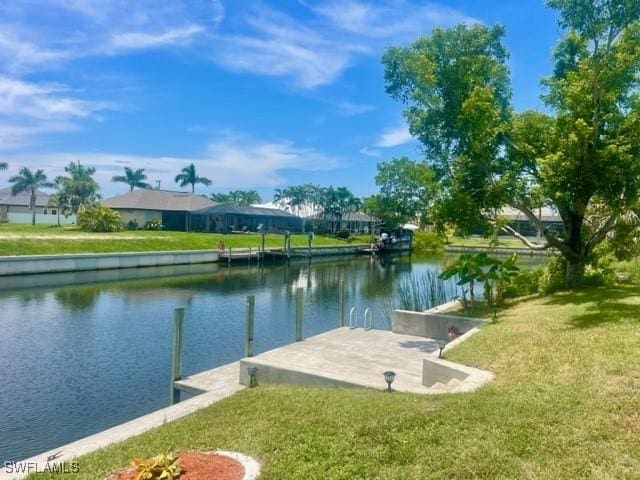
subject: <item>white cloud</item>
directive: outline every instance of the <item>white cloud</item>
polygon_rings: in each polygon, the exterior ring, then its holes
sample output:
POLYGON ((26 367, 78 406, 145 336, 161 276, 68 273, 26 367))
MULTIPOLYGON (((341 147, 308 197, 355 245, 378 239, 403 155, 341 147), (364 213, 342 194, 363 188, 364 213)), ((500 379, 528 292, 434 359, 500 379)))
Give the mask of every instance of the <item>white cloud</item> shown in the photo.
POLYGON ((10 72, 19 72, 30 69, 34 67, 43 68, 52 64, 60 61, 69 57, 69 53, 62 50, 55 50, 40 46, 28 40, 21 38, 7 27, 4 26, 0 28, 0 65, 4 65, 5 69, 10 72))
MULTIPOLYGON (((315 149, 298 146, 288 141, 255 141, 242 136, 226 136, 212 141, 206 148, 203 154, 198 156, 151 156, 121 153, 77 152, 63 152, 31 155, 3 155, 3 159, 16 168, 20 165, 28 165, 32 168, 43 168, 49 177, 53 177, 63 172, 64 168, 69 162, 80 160, 84 163, 96 168, 96 178, 103 190, 103 194, 112 194, 121 188, 109 182, 112 176, 121 172, 124 166, 144 168, 150 183, 160 181, 163 189, 179 189, 174 180, 176 173, 187 164, 194 163, 200 175, 208 176, 214 183, 210 188, 200 188, 204 192, 212 189, 273 187, 284 183, 282 172, 290 170, 307 171, 333 170, 341 166, 340 160, 323 154, 315 149)), ((3 132, 0 126, 0 139, 3 132)))
POLYGON ((116 106, 107 102, 87 100, 76 97, 68 87, 58 84, 41 84, 24 81, 16 78, 0 76, 0 150, 13 150, 23 147, 29 143, 37 136, 42 134, 74 130, 78 128, 75 121, 79 119, 86 119, 101 120, 101 112, 115 109, 116 106))
POLYGON ((359 150, 359 153, 366 156, 373 157, 378 157, 382 154, 379 150, 370 148, 365 146, 359 150))
POLYGON ((190 44, 195 36, 202 33, 204 31, 203 27, 196 25, 191 25, 183 27, 171 29, 158 33, 146 33, 138 32, 118 33, 113 35, 110 43, 113 48, 117 50, 134 50, 152 48, 167 46, 181 46, 190 44))
POLYGON ((224 18, 224 9, 220 0, 211 0, 200 2, 189 2, 150 0, 41 0, 25 0, 21 5, 6 9, 0 19, 0 70, 15 73, 20 73, 61 67, 71 60, 91 56, 108 55, 135 50, 153 49, 163 47, 182 47, 190 45, 198 35, 213 31, 224 18))
POLYGON ((43 122, 27 124, 20 124, 0 122, 0 152, 15 151, 31 144, 36 136, 48 133, 73 131, 79 128, 75 125, 67 122, 43 122))
POLYGON ((424 3, 401 0, 391 0, 376 2, 365 2, 353 0, 328 0, 312 8, 319 14, 324 17, 333 25, 343 31, 360 36, 383 39, 394 39, 398 41, 414 37, 420 34, 426 34, 434 25, 447 26, 463 22, 468 23, 479 23, 476 19, 469 17, 452 8, 432 2, 424 3))
POLYGON ((290 78, 297 87, 311 89, 332 83, 362 55, 378 55, 383 48, 390 43, 403 42, 429 32, 434 25, 450 25, 460 21, 475 22, 456 10, 433 3, 424 4, 416 2, 400 0, 386 0, 375 3, 350 0, 335 0, 310 6, 305 2, 300 2, 309 8, 309 15, 302 20, 265 7, 255 8, 243 18, 241 33, 216 33, 216 40, 219 45, 214 51, 213 57, 216 62, 230 69, 257 74, 290 78))
POLYGON ((107 102, 85 100, 73 97, 66 86, 55 84, 39 84, 27 82, 14 78, 0 76, 0 116, 25 117, 47 120, 54 120, 76 118, 96 117, 99 111, 115 108, 107 102))
POLYGON ((271 76, 290 76, 298 87, 310 89, 333 82, 350 63, 351 53, 356 47, 346 44, 339 45, 316 30, 304 25, 285 14, 264 7, 255 9, 244 20, 251 31, 243 34, 220 34, 216 36, 218 46, 213 55, 216 62, 230 69, 271 76))
POLYGON ((381 133, 376 143, 376 147, 387 148, 394 147, 408 143, 414 139, 405 123, 401 125, 388 129, 381 133))
POLYGON ((372 111, 376 108, 372 105, 347 101, 343 101, 338 104, 338 113, 344 116, 353 116, 358 115, 372 111))
POLYGON ((259 2, 239 3, 241 14, 223 23, 225 10, 221 0, 186 2, 166 0, 24 0, 19 6, 7 8, 0 23, 0 68, 13 73, 61 66, 73 59, 90 56, 115 54, 163 48, 190 47, 189 54, 203 56, 231 70, 286 78, 299 88, 311 89, 334 82, 345 70, 364 56, 378 55, 386 45, 406 41, 429 31, 435 24, 448 25, 462 21, 475 21, 456 10, 436 3, 425 3, 420 0, 382 0, 375 2, 360 0, 331 0, 312 4, 299 0, 300 15, 292 16, 279 11, 280 2, 273 2, 274 8, 265 7, 259 2))

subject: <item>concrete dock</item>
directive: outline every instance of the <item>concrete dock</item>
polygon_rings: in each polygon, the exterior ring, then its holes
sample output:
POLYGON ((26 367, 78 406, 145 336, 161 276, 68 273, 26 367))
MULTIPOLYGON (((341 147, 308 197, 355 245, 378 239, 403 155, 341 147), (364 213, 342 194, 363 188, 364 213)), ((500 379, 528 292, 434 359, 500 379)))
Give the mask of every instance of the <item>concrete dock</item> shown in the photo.
MULTIPOLYGON (((250 366, 256 367, 256 384, 283 384, 324 387, 385 389, 386 384, 382 373, 390 369, 397 374, 392 388, 396 391, 424 394, 471 391, 493 378, 490 373, 445 361, 437 358, 440 340, 379 330, 352 329, 343 327, 313 337, 241 360, 237 372, 237 380, 244 385, 248 385, 250 381, 248 370, 250 366)), ((217 385, 220 373, 218 368, 185 378, 176 383, 176 387, 193 392, 208 392, 217 385)))

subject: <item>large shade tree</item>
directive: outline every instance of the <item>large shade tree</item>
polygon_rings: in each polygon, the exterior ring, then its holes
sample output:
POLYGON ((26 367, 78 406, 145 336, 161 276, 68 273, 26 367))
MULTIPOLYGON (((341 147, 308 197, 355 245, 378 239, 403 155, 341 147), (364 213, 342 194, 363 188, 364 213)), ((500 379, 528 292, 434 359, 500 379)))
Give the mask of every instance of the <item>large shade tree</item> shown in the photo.
POLYGON ((507 63, 508 54, 502 42, 505 31, 500 26, 460 25, 450 29, 435 29, 430 37, 420 39, 408 47, 391 47, 384 56, 386 87, 388 94, 406 105, 405 114, 411 133, 423 143, 427 161, 434 167, 440 190, 433 214, 439 225, 452 224, 466 231, 479 224, 498 225, 498 213, 503 206, 509 205, 521 211, 544 235, 541 243, 531 242, 507 226, 501 225, 533 249, 557 248, 566 261, 566 287, 574 287, 580 283, 596 246, 626 218, 627 211, 636 204, 640 185, 640 3, 636 0, 551 0, 547 3, 558 11, 563 35, 553 55, 554 74, 542 82, 545 88, 543 99, 550 113, 527 111, 513 112, 507 63), (553 205, 563 220, 563 229, 559 234, 542 227, 534 209, 542 204, 553 205))
POLYGON ((179 184, 181 188, 191 184, 192 193, 195 193, 195 184, 201 184, 206 186, 210 186, 213 182, 208 178, 199 176, 193 163, 183 168, 179 174, 175 178, 175 182, 179 184))
POLYGON ((130 188, 131 193, 135 188, 148 189, 152 187, 146 182, 147 178, 146 174, 144 173, 144 169, 133 169, 129 167, 124 167, 124 175, 116 175, 112 177, 111 181, 115 183, 126 183, 130 188))
POLYGON ((423 161, 415 161, 405 157, 401 157, 382 162, 377 165, 377 173, 375 179, 376 184, 379 188, 379 193, 365 199, 365 205, 367 212, 383 221, 386 226, 393 227, 401 226, 409 222, 425 223, 434 185, 434 171, 423 161))
POLYGON ((24 166, 19 172, 19 174, 10 178, 9 181, 12 185, 12 189, 11 192, 14 196, 24 192, 29 193, 30 202, 29 206, 32 212, 32 225, 35 225, 36 221, 36 203, 38 190, 42 188, 53 188, 54 184, 48 181, 46 175, 43 170, 39 169, 34 172, 24 166))

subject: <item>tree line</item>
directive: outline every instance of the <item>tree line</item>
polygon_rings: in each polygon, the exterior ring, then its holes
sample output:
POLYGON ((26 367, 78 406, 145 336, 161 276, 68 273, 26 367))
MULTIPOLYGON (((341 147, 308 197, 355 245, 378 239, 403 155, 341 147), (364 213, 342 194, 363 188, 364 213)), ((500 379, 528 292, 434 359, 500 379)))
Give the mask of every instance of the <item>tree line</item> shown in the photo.
MULTIPOLYGON (((96 172, 95 168, 83 165, 79 162, 72 162, 64 168, 65 174, 50 181, 43 169, 32 170, 26 167, 21 168, 18 174, 9 178, 12 196, 25 192, 29 195, 29 206, 32 211, 32 225, 35 225, 37 192, 41 189, 55 188, 57 190, 49 197, 49 205, 57 207, 60 213, 66 216, 77 214, 82 207, 95 204, 101 199, 99 192, 100 187, 93 177, 96 172)), ((134 189, 151 189, 152 187, 147 181, 147 176, 144 169, 134 169, 130 167, 124 167, 124 174, 113 176, 111 181, 115 183, 124 183, 128 185, 131 193, 134 189)), ((212 200, 223 203, 232 203, 240 205, 251 205, 262 201, 258 193, 254 190, 243 191, 237 190, 225 194, 221 193, 214 193, 209 196, 212 200)), ((197 184, 209 186, 213 183, 208 177, 199 176, 193 163, 185 167, 181 171, 175 178, 175 182, 181 187, 191 186, 192 194, 197 184)), ((5 162, 0 162, 0 171, 7 170, 9 165, 5 162)))
MULTIPOLYGON (((9 179, 13 196, 26 191, 29 195, 33 226, 35 224, 36 212, 35 208, 38 190, 46 188, 57 189, 50 197, 49 204, 58 208, 60 214, 67 216, 77 214, 81 208, 97 203, 101 198, 99 191, 100 187, 93 177, 96 172, 95 168, 83 165, 79 161, 70 163, 65 169, 65 174, 50 181, 42 168, 33 171, 25 167, 9 179)), ((363 207, 363 202, 345 187, 322 187, 317 185, 307 184, 276 190, 274 197, 275 203, 299 216, 303 214, 302 208, 307 208, 309 214, 313 216, 312 223, 317 229, 334 233, 339 229, 345 214, 358 211, 363 207)), ((242 206, 248 206, 263 203, 259 193, 254 190, 236 190, 226 193, 212 193, 209 198, 219 203, 229 203, 242 206)), ((113 176, 111 182, 128 184, 130 193, 136 189, 152 189, 144 169, 134 169, 128 166, 124 168, 124 174, 113 176)), ((208 186, 212 184, 211 180, 198 174, 193 163, 182 169, 174 179, 181 187, 190 186, 193 193, 197 184, 208 186)), ((9 166, 4 161, 0 165, 0 170, 6 170, 9 166)))
POLYGON ((297 215, 306 217, 306 225, 315 227, 316 231, 323 232, 336 233, 341 227, 344 219, 347 214, 363 210, 363 200, 356 196, 347 187, 335 187, 331 186, 325 187, 309 183, 307 184, 290 186, 283 189, 276 189, 272 200, 277 204, 297 215))

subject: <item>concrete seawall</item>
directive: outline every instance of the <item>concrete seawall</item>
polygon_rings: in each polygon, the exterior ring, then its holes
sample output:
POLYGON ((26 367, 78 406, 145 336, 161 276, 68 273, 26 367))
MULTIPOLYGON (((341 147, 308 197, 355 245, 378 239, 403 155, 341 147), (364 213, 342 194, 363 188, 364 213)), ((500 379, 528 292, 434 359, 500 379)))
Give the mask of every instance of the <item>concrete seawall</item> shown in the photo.
POLYGON ((213 250, 190 250, 186 251, 144 252, 109 253, 101 254, 32 255, 26 256, 14 256, 0 257, 0 276, 49 273, 107 270, 127 268, 185 265, 190 264, 212 263, 218 261, 218 252, 213 250))
POLYGON ((555 252, 555 250, 551 248, 544 250, 534 250, 524 247, 520 248, 516 247, 501 247, 479 246, 451 245, 445 245, 445 252, 450 253, 485 253, 499 255, 511 255, 515 253, 521 256, 542 256, 547 257, 555 252))

